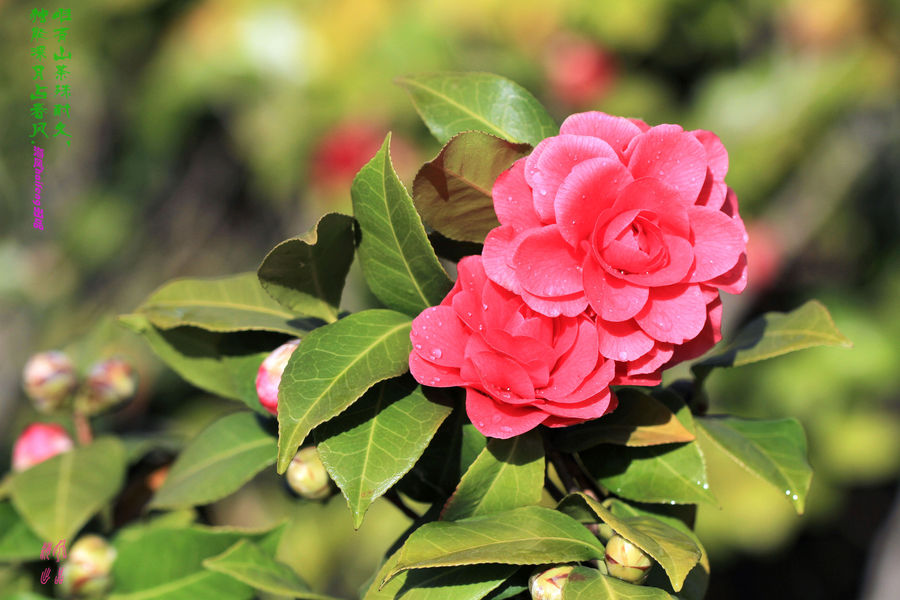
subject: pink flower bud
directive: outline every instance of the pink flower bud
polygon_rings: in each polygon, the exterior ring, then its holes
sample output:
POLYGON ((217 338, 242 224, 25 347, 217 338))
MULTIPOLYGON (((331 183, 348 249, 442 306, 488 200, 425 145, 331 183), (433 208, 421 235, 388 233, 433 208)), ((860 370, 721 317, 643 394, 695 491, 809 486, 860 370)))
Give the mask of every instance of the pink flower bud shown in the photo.
POLYGON ((606 545, 605 560, 610 576, 635 584, 641 584, 648 576, 653 563, 649 557, 639 548, 619 535, 614 535, 606 545))
POLYGON ((81 389, 78 393, 75 402, 76 411, 88 415, 94 415, 129 399, 135 394, 137 387, 136 373, 130 363, 120 358, 111 358, 95 364, 91 369, 81 389))
POLYGON ((319 456, 315 446, 308 446, 298 452, 288 467, 286 474, 288 485, 298 494, 302 497, 313 500, 318 500, 326 498, 331 495, 330 478, 326 469, 319 456))
POLYGON ((67 561, 62 566, 64 578, 62 584, 62 591, 66 597, 97 597, 104 596, 109 589, 111 582, 111 570, 117 554, 115 549, 103 538, 92 533, 81 537, 72 547, 69 553, 67 561))
POLYGON ((574 567, 571 565, 561 565, 536 573, 529 578, 529 589, 532 600, 562 600, 563 588, 570 574, 574 567))
POLYGON ((273 415, 277 415, 278 391, 283 372, 291 356, 300 343, 300 339, 294 339, 276 348, 262 363, 258 371, 256 379, 256 388, 259 399, 264 408, 273 415))
POLYGON ((23 370, 23 380, 25 392, 32 401, 36 409, 42 412, 50 412, 59 408, 67 399, 78 383, 74 366, 69 358, 63 353, 59 351, 49 351, 33 355, 26 364, 23 370))
POLYGON ((17 472, 23 471, 58 454, 71 450, 74 446, 73 442, 64 428, 56 424, 36 423, 29 426, 24 430, 15 443, 13 450, 13 470, 17 472))

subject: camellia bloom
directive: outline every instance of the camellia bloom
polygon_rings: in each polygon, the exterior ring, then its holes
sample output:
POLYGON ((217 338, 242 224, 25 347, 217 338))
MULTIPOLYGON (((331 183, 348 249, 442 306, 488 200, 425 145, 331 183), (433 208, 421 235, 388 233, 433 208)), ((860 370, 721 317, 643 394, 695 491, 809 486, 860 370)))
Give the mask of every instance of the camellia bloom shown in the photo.
POLYGON ((687 132, 675 124, 651 127, 640 121, 593 112, 572 115, 563 123, 560 135, 543 140, 528 157, 521 159, 497 179, 493 188, 494 207, 501 224, 487 236, 482 257, 488 278, 520 296, 533 311, 548 316, 578 316, 589 307, 596 315, 600 354, 622 363, 616 383, 659 383, 660 368, 703 353, 720 338, 721 306, 719 290, 737 294, 746 286, 746 230, 737 213, 737 198, 724 182, 729 157, 719 139, 707 130, 687 132))
POLYGON ((460 261, 456 284, 439 306, 427 308, 413 321, 411 333, 413 348, 410 358, 411 373, 421 384, 437 387, 466 387, 466 411, 474 426, 485 435, 497 438, 510 438, 542 424, 553 427, 566 426, 602 416, 616 406, 608 386, 615 374, 614 362, 607 360, 600 354, 598 329, 587 313, 550 318, 532 309, 518 296, 486 278, 481 256, 469 256, 460 261))
POLYGON ((17 472, 25 470, 58 454, 72 450, 74 446, 73 441, 64 428, 59 425, 44 423, 35 423, 27 427, 14 444, 12 462, 13 470, 17 472))
POLYGON ((276 348, 262 363, 258 371, 256 379, 256 390, 260 401, 264 408, 273 415, 277 415, 278 391, 282 375, 291 356, 298 346, 301 340, 294 339, 276 348))

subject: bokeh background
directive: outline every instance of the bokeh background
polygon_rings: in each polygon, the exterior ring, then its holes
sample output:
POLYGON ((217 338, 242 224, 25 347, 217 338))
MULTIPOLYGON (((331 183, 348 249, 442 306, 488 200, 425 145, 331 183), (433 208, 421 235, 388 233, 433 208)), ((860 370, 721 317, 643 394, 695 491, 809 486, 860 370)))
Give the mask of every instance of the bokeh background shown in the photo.
MULTIPOLYGON (((792 309, 813 296, 824 301, 855 348, 811 350, 753 366, 715 373, 709 382, 713 409, 748 417, 797 416, 806 425, 815 475, 806 516, 797 517, 780 493, 714 454, 707 456, 711 480, 722 507, 701 507, 697 528, 713 559, 710 598, 899 598, 900 516, 897 499, 900 458, 900 36, 900 3, 896 0, 429 0, 90 0, 0 2, 0 462, 7 464, 10 442, 35 416, 21 393, 20 370, 31 352, 67 347, 83 367, 111 352, 128 355, 139 367, 142 387, 137 401, 100 421, 100 429, 168 435, 174 446, 237 405, 200 394, 171 373, 109 316, 128 312, 156 287, 176 276, 213 276, 255 269, 268 248, 309 228, 324 210, 350 211, 349 182, 391 129, 395 165, 406 182, 439 150, 393 77, 433 70, 483 70, 505 75, 530 89, 560 121, 571 112, 594 110, 716 131, 730 152, 729 184, 736 190, 750 231, 750 286, 726 306, 726 333, 761 311, 792 309), (45 231, 31 229, 30 9, 72 8, 69 38, 72 142, 46 141, 45 231)), ((378 502, 355 534, 340 496, 323 506, 290 499, 270 472, 200 516, 217 523, 259 525, 294 518, 280 555, 316 588, 351 597, 368 578, 406 520, 388 504, 378 502)), ((132 469, 138 479, 169 459, 159 452, 132 469)), ((347 308, 363 305, 358 276, 344 293, 347 308)), ((22 585, 0 570, 0 588, 22 585)))

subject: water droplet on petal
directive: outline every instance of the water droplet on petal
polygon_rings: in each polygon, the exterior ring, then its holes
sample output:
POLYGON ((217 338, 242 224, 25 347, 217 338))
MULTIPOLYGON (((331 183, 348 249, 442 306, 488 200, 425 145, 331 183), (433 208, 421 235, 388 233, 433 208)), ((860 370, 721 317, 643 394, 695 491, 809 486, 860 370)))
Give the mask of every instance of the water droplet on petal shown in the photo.
POLYGON ((420 350, 422 349, 422 345, 417 343, 416 345, 415 343, 415 349, 420 350))
POLYGON ((500 422, 502 418, 501 415, 497 414, 494 414, 492 417, 492 422, 494 423, 498 423, 500 422))
POLYGON ((542 189, 539 192, 541 196, 545 196, 547 195, 547 191, 542 189))
POLYGON ((431 352, 431 356, 435 359, 440 359, 442 356, 442 350, 439 348, 434 348, 431 352))
POLYGON ((483 310, 486 311, 488 310, 488 305, 485 303, 483 303, 482 306, 483 310))
POLYGON ((626 351, 620 351, 618 356, 620 361, 626 361, 628 355, 626 351))

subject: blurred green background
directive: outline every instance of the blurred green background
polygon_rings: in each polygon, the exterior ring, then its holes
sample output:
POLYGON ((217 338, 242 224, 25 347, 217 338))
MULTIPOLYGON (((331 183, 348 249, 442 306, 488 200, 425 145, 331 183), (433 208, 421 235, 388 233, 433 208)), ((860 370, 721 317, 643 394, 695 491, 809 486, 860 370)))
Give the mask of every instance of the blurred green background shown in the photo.
MULTIPOLYGON (((142 389, 136 402, 104 419, 100 428, 188 437, 235 404, 197 394, 105 316, 128 312, 162 282, 178 276, 212 276, 254 269, 274 243, 307 230, 324 210, 349 211, 350 179, 392 129, 394 163, 406 182, 438 149, 393 78, 408 73, 438 70, 483 70, 505 75, 530 89, 560 121, 570 113, 592 109, 715 131, 731 155, 728 182, 737 192, 750 233, 750 286, 726 304, 726 334, 759 311, 792 309, 813 296, 824 301, 855 348, 810 350, 760 365, 715 374, 709 383, 714 410, 750 417, 797 416, 806 424, 815 476, 806 517, 797 517, 778 492, 711 452, 707 457, 711 481, 723 508, 701 507, 697 527, 712 556, 713 576, 709 598, 897 598, 900 586, 887 564, 897 564, 900 510, 890 526, 900 470, 900 2, 896 0, 516 0, 302 0, 83 0, 66 2, 0 2, 0 376, 0 461, 23 426, 36 418, 20 390, 20 370, 31 352, 67 346, 83 367, 111 351, 128 355, 139 365, 142 389), (72 144, 46 141, 45 231, 31 229, 31 8, 72 8, 69 36, 72 144)), ((406 520, 389 505, 379 502, 355 535, 340 497, 323 506, 290 500, 270 473, 203 515, 216 523, 255 525, 295 518, 279 554, 317 588, 349 597, 367 579, 406 520)), ((363 304, 358 276, 344 296, 348 309, 363 304)), ((152 456, 131 475, 145 475, 157 467, 152 456)))

